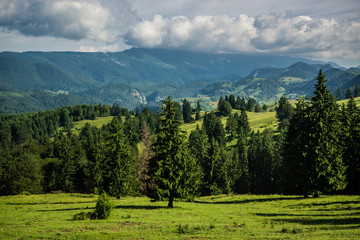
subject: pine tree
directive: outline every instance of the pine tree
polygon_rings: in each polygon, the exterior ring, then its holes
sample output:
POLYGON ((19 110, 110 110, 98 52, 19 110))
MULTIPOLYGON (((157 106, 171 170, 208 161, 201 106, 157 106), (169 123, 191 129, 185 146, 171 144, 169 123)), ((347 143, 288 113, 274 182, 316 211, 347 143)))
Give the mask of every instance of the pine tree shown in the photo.
POLYGON ((229 103, 230 103, 232 108, 235 109, 236 109, 236 102, 235 97, 232 93, 229 97, 229 103))
POLYGON ((110 124, 109 129, 109 134, 106 140, 104 148, 105 152, 103 167, 103 190, 109 194, 118 198, 122 195, 128 194, 132 189, 135 179, 135 173, 134 162, 135 162, 133 150, 127 142, 126 142, 122 123, 116 116, 110 124))
POLYGON ((203 181, 204 185, 202 188, 202 194, 207 195, 215 195, 223 193, 228 192, 228 181, 226 168, 227 160, 226 152, 224 146, 221 146, 218 142, 213 139, 211 139, 208 145, 207 153, 206 155, 207 157, 204 163, 203 169, 204 179, 203 181))
POLYGON ((186 97, 183 101, 183 119, 184 123, 189 123, 193 121, 194 120, 191 115, 192 113, 191 105, 190 104, 186 99, 186 97))
POLYGON ((218 108, 220 115, 227 116, 231 113, 232 109, 231 104, 230 105, 229 101, 225 100, 224 101, 222 97, 220 97, 218 104, 218 108))
POLYGON ((360 96, 360 86, 357 84, 354 89, 353 97, 355 98, 360 96))
POLYGON ((344 162, 347 167, 346 172, 348 184, 346 188, 346 192, 352 194, 360 194, 360 184, 359 186, 360 178, 360 110, 357 106, 353 98, 348 101, 346 109, 343 105, 342 116, 342 133, 342 140, 344 148, 343 158, 344 162))
POLYGON ((239 178, 235 179, 234 187, 233 188, 235 193, 248 193, 250 189, 249 174, 249 169, 248 158, 247 154, 248 150, 247 136, 245 135, 240 135, 236 145, 235 151, 235 155, 238 162, 238 164, 239 178))
POLYGON ((291 116, 293 112, 293 108, 289 102, 285 95, 283 95, 278 102, 278 106, 276 109, 276 115, 279 120, 282 121, 285 119, 290 119, 291 116))
POLYGON ((246 110, 250 112, 254 111, 254 109, 256 105, 256 101, 255 99, 250 97, 248 100, 246 107, 246 110))
POLYGON ((177 198, 190 198, 195 195, 200 180, 198 173, 200 172, 195 160, 191 155, 185 143, 185 136, 179 127, 179 121, 175 119, 176 111, 174 102, 169 96, 163 103, 161 115, 161 125, 160 129, 157 133, 155 140, 152 146, 155 155, 149 161, 149 171, 151 179, 154 183, 154 187, 148 191, 148 196, 153 199, 156 200, 168 199, 168 207, 172 208, 174 200, 177 198))
POLYGON ((200 129, 198 125, 197 125, 196 129, 191 132, 189 136, 188 143, 189 141, 190 150, 192 154, 195 158, 202 169, 204 168, 206 159, 207 157, 208 142, 208 138, 205 131, 200 129))
POLYGON ((199 100, 198 99, 196 106, 196 120, 200 120, 201 116, 200 115, 201 109, 202 111, 200 104, 199 100))
POLYGON ((312 192, 316 194, 319 192, 329 192, 344 189, 346 185, 345 180, 345 167, 342 160, 342 152, 341 143, 339 138, 341 130, 338 114, 338 108, 334 98, 327 88, 326 83, 326 79, 320 69, 315 88, 314 95, 311 99, 311 105, 307 106, 300 101, 296 110, 295 116, 291 119, 286 143, 287 147, 285 157, 288 174, 288 178, 295 178, 286 180, 290 183, 294 183, 292 187, 296 187, 306 195, 312 192))
POLYGON ((210 143, 213 140, 217 141, 220 145, 225 145, 225 136, 226 136, 224 128, 220 119, 220 118, 215 115, 215 113, 211 112, 210 114, 206 114, 204 117, 203 127, 208 137, 210 143))
POLYGON ((349 99, 353 96, 352 92, 350 88, 348 88, 346 92, 345 99, 349 99))
POLYGON ((243 110, 242 108, 240 116, 238 117, 238 121, 237 134, 240 136, 247 136, 250 132, 251 131, 249 123, 247 114, 244 108, 243 110))
POLYGON ((226 122, 226 126, 225 129, 227 134, 229 134, 229 141, 230 141, 235 137, 237 130, 237 123, 238 119, 237 114, 230 114, 226 122))
POLYGON ((340 88, 338 88, 336 94, 336 99, 338 100, 342 100, 343 96, 342 89, 340 88))

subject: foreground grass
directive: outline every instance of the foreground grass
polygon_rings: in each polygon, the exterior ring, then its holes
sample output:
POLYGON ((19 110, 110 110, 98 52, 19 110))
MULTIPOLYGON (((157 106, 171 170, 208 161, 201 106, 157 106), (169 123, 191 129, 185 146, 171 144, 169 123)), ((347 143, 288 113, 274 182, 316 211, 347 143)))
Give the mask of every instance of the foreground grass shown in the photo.
POLYGON ((296 196, 268 195, 245 195, 202 197, 193 202, 175 202, 175 209, 168 209, 165 202, 151 203, 147 197, 126 197, 119 200, 113 200, 115 207, 110 218, 106 220, 94 220, 72 221, 73 215, 82 211, 92 211, 97 198, 93 195, 71 194, 48 194, 44 195, 16 196, 6 196, 0 197, 0 239, 26 239, 30 238, 53 239, 360 239, 360 196, 324 196, 320 198, 304 198, 296 196))

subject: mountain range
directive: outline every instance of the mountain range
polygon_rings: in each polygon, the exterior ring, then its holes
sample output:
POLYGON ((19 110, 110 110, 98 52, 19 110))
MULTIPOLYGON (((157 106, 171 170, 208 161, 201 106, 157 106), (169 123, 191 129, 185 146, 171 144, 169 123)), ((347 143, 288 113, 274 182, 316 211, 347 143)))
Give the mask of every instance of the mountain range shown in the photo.
POLYGON ((239 96, 254 97, 260 102, 276 101, 281 95, 286 94, 291 98, 311 94, 317 73, 321 67, 327 76, 329 88, 333 90, 340 88, 350 88, 359 83, 360 68, 345 69, 335 64, 294 57, 282 56, 230 54, 211 54, 159 49, 149 49, 133 48, 122 52, 106 53, 58 52, 26 52, 22 53, 8 52, 0 52, 0 113, 16 113, 31 112, 50 109, 66 105, 83 104, 118 104, 123 107, 134 108, 140 105, 152 106, 168 95, 174 98, 195 97, 201 98, 208 97, 215 99, 221 95, 234 94, 239 96))

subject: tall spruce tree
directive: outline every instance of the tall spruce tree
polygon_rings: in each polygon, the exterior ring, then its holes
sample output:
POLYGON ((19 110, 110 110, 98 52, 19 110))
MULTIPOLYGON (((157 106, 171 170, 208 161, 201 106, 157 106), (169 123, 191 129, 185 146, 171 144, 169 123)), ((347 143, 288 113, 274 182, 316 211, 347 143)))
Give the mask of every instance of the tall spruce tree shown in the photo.
POLYGON ((343 106, 342 113, 342 120, 343 124, 342 129, 343 134, 342 134, 344 150, 343 157, 345 163, 347 167, 346 172, 348 184, 346 188, 346 192, 352 194, 360 194, 360 184, 359 186, 360 178, 360 110, 357 106, 353 98, 352 98, 347 102, 347 107, 343 106))
POLYGON ((353 97, 355 98, 360 96, 360 88, 359 84, 357 84, 354 89, 353 97))
POLYGON ((135 165, 135 155, 133 150, 128 142, 126 142, 122 123, 116 116, 110 124, 109 129, 109 134, 107 137, 104 148, 105 150, 105 154, 103 164, 103 189, 109 194, 118 198, 122 195, 128 194, 131 190, 136 178, 135 165))
POLYGON ((184 123, 189 123, 193 121, 194 120, 191 115, 192 115, 192 111, 191 106, 189 102, 189 101, 186 100, 186 97, 183 101, 183 119, 184 123))
POLYGON ((351 88, 348 88, 346 92, 345 99, 350 99, 353 95, 352 90, 351 92, 351 88))
POLYGON ((239 161, 238 162, 238 168, 237 170, 239 171, 238 176, 235 180, 233 188, 233 191, 237 193, 248 193, 249 191, 250 184, 249 179, 249 167, 247 154, 248 150, 247 143, 247 136, 242 134, 238 136, 239 138, 236 144, 234 155, 235 160, 239 161))
POLYGON ((199 100, 198 99, 196 106, 196 120, 200 120, 201 117, 200 113, 202 109, 201 108, 199 100))
POLYGON ((293 112, 293 108, 289 102, 285 95, 283 95, 278 102, 278 106, 276 109, 276 115, 279 120, 282 121, 285 119, 290 119, 291 116, 293 112))
POLYGON ((156 137, 152 147, 154 155, 149 161, 149 172, 151 179, 154 184, 153 188, 147 192, 148 196, 154 200, 159 200, 168 199, 168 207, 172 208, 174 200, 177 198, 191 198, 196 195, 196 191, 198 187, 200 179, 199 174, 200 172, 197 163, 190 153, 188 147, 185 143, 185 134, 179 129, 180 124, 179 120, 175 120, 176 110, 175 103, 169 96, 163 103, 161 115, 161 126, 156 135, 156 137))
POLYGON ((251 131, 249 123, 247 114, 245 110, 246 109, 242 109, 240 114, 238 118, 237 130, 237 134, 240 136, 247 136, 250 132, 251 131))
POLYGON ((284 159, 288 177, 287 182, 292 184, 291 188, 297 188, 292 190, 296 192, 300 191, 305 195, 312 193, 325 192, 330 192, 344 189, 346 185, 345 180, 345 167, 342 160, 342 150, 339 137, 341 132, 340 122, 338 115, 338 107, 334 98, 327 88, 326 83, 326 79, 320 69, 317 79, 317 83, 315 86, 314 97, 311 98, 310 105, 307 106, 303 101, 299 101, 293 118, 291 119, 286 142, 286 146, 284 159))

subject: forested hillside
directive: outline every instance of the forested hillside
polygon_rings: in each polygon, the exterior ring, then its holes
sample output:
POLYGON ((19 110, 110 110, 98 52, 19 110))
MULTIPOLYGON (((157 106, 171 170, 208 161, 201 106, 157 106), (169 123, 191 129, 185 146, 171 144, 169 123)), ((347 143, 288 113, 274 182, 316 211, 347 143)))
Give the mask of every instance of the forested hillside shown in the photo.
POLYGON ((340 192, 344 193, 359 194, 360 136, 359 128, 360 120, 360 110, 353 98, 339 105, 329 90, 323 74, 320 70, 313 94, 309 101, 300 98, 294 108, 285 96, 281 97, 276 107, 277 127, 266 128, 261 131, 253 131, 250 126, 248 114, 252 111, 259 112, 269 111, 268 105, 258 104, 256 100, 233 95, 221 97, 218 101, 218 110, 210 112, 203 113, 200 102, 192 106, 185 98, 181 105, 169 97, 165 100, 161 111, 155 114, 148 107, 142 110, 130 111, 115 105, 80 105, 72 107, 65 107, 55 110, 22 115, 0 115, 0 195, 16 194, 26 191, 33 193, 64 192, 98 193, 105 191, 115 197, 131 194, 144 194, 154 200, 168 200, 171 208, 175 199, 190 199, 199 195, 214 195, 224 193, 251 193, 258 194, 287 193, 309 195, 328 194, 340 192), (75 123, 83 120, 113 116, 111 122, 100 127, 91 126, 88 122, 75 131, 71 130, 75 123), (189 124, 195 121, 203 122, 187 135, 180 127, 185 123, 189 124))
POLYGON ((303 95, 311 95, 311 89, 314 84, 314 77, 321 66, 329 80, 329 86, 332 91, 342 88, 344 93, 348 87, 353 89, 358 82, 354 78, 359 74, 360 70, 356 68, 346 70, 336 66, 301 58, 280 56, 260 55, 216 54, 194 53, 182 51, 151 49, 140 49, 134 48, 123 52, 109 53, 53 52, 30 52, 20 53, 6 52, 0 53, 0 113, 22 113, 53 109, 63 106, 81 104, 117 104, 134 110, 137 106, 148 107, 159 106, 160 101, 170 95, 174 98, 195 97, 206 102, 209 97, 216 101, 220 96, 233 94, 243 97, 252 97, 263 103, 277 101, 283 93, 292 98, 303 95))

